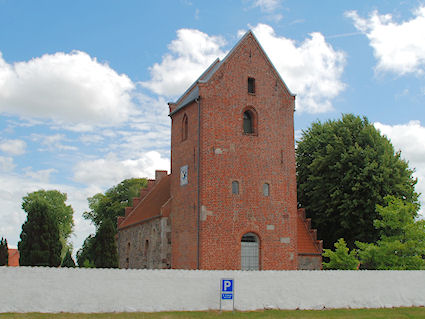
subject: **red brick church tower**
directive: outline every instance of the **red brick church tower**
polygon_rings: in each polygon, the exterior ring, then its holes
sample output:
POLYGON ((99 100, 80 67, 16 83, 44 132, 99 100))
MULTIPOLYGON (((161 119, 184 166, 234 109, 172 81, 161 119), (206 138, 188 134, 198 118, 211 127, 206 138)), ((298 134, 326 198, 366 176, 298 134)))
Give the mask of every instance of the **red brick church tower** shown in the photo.
MULTIPOLYGON (((157 215, 166 218, 169 250, 167 265, 172 268, 187 269, 237 269, 248 270, 321 269, 321 243, 315 239, 315 231, 311 230, 302 210, 297 210, 297 200, 294 139, 294 118, 295 96, 290 92, 253 34, 249 30, 222 61, 217 59, 175 103, 169 103, 171 121, 171 173, 166 179, 169 184, 169 200, 164 202, 167 213, 157 215)), ((119 251, 126 250, 125 242, 120 244, 120 225, 125 225, 124 231, 132 225, 124 222, 131 217, 143 226, 143 218, 148 212, 136 207, 129 210, 119 224, 119 251)), ((120 267, 124 265, 120 252, 120 267)))

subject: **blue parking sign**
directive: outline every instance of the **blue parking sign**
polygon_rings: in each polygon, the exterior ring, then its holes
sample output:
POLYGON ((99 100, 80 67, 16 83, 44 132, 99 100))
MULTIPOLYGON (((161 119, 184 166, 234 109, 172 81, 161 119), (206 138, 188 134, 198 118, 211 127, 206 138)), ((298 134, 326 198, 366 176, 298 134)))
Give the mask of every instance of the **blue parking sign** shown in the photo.
POLYGON ((223 279, 222 277, 220 285, 220 312, 222 308, 222 301, 225 301, 226 304, 228 301, 232 301, 232 307, 234 311, 235 294, 234 287, 234 279, 228 279, 230 278, 223 279))
POLYGON ((233 279, 222 279, 222 292, 231 293, 233 292, 233 279))

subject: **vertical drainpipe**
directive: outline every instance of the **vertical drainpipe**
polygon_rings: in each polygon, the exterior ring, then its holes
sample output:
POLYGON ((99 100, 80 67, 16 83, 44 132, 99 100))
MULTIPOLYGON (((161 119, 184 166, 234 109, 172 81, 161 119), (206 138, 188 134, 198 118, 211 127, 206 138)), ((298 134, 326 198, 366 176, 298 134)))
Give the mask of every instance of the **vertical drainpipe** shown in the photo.
POLYGON ((198 133, 197 166, 197 268, 199 271, 200 267, 200 211, 201 213, 200 206, 200 141, 201 117, 200 113, 201 109, 201 105, 200 96, 199 97, 195 99, 198 105, 198 133))

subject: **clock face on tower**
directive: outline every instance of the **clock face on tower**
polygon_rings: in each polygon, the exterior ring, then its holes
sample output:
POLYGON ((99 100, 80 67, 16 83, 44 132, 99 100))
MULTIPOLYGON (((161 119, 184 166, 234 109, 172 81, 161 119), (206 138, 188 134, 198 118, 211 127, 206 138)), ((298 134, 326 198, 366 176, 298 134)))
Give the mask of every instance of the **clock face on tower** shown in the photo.
POLYGON ((184 185, 188 184, 188 165, 187 165, 180 167, 180 185, 184 185))

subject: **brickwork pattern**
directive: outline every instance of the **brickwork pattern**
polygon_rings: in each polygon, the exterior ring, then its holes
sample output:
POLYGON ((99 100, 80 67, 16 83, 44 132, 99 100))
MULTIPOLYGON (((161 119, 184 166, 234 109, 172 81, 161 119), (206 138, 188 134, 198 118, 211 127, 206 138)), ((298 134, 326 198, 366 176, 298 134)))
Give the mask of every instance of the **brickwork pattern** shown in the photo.
MULTIPOLYGON (((198 83, 201 107, 200 204, 200 269, 241 269, 241 237, 248 232, 256 233, 260 241, 260 269, 297 269, 297 212, 293 121, 294 97, 289 93, 256 41, 252 36, 248 36, 231 54, 207 83, 198 83), (252 107, 257 114, 255 132, 251 134, 243 134, 243 111, 252 107), (255 78, 255 94, 248 93, 248 77, 255 78), (232 194, 231 187, 232 181, 239 181, 240 194, 232 194), (263 196, 263 183, 270 184, 270 196, 263 196)), ((198 125, 197 102, 172 115, 172 196, 173 200, 172 219, 173 268, 194 268, 197 252, 196 241, 197 219, 197 183, 196 174, 198 125), (179 177, 175 173, 179 167, 187 163, 195 169, 189 170, 189 185, 179 186, 179 177), (189 139, 181 143, 181 123, 185 113, 189 119, 189 139), (181 241, 182 235, 178 234, 180 228, 185 230, 185 241, 181 241), (190 259, 192 263, 181 263, 182 255, 190 259)))
POLYGON ((171 188, 172 208, 170 218, 171 218, 172 232, 171 238, 172 248, 172 268, 187 269, 197 269, 197 173, 198 109, 197 103, 193 102, 182 110, 178 112, 172 117, 171 134, 171 188), (180 168, 187 165, 188 166, 187 185, 180 185, 180 168), (188 132, 186 140, 182 140, 183 119, 186 115, 188 119, 188 132))

